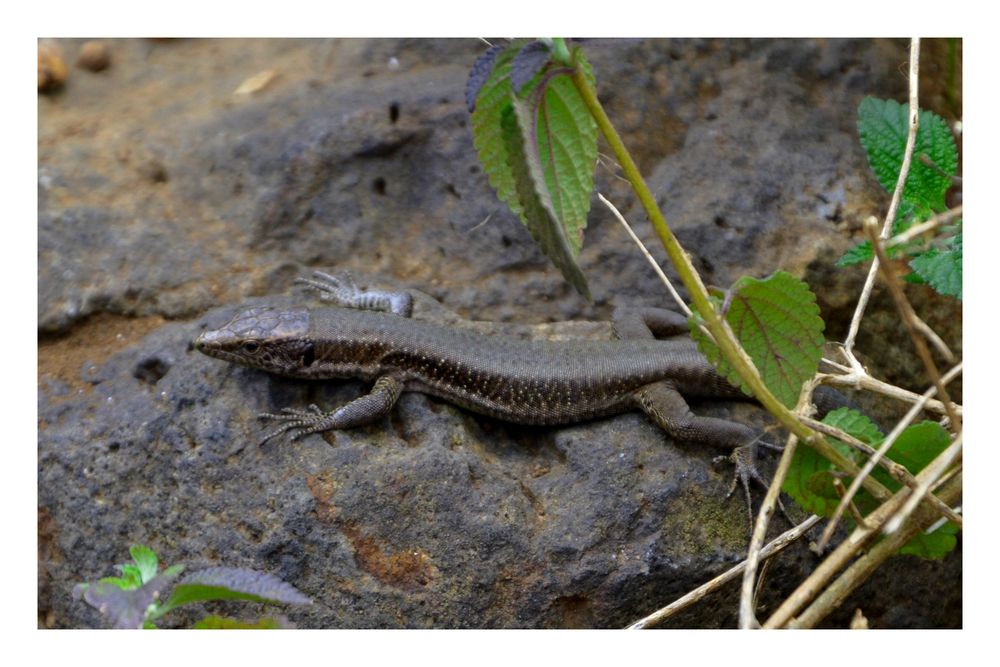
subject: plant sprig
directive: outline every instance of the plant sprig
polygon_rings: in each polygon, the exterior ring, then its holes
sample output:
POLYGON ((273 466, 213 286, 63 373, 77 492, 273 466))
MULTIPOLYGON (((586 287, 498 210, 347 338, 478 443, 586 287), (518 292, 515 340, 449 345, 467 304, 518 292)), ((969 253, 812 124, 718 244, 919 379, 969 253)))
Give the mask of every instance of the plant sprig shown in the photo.
MULTIPOLYGON (((288 604, 299 605, 311 604, 311 600, 289 584, 270 574, 242 568, 214 567, 192 572, 175 584, 172 583, 184 570, 184 565, 174 565, 159 572, 158 558, 153 550, 142 545, 134 545, 129 549, 134 563, 118 565, 121 577, 111 577, 77 585, 76 593, 110 620, 113 627, 118 629, 155 628, 155 623, 172 610, 187 604, 218 600, 240 600, 274 604, 288 604), (172 587, 171 594, 166 600, 161 602, 163 594, 172 587)), ((248 622, 210 615, 197 623, 194 627, 215 628, 262 628, 281 627, 283 623, 271 618, 248 622)))

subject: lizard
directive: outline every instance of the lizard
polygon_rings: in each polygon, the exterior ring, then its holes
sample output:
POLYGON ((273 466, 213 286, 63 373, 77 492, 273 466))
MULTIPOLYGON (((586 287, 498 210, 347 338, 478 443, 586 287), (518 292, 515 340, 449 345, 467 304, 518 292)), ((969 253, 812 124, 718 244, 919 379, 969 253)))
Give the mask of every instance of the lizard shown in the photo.
POLYGON ((369 393, 328 412, 314 405, 258 415, 279 425, 263 436, 260 444, 289 431, 291 441, 309 434, 370 424, 388 415, 403 391, 417 391, 443 399, 465 409, 505 421, 533 425, 567 424, 640 409, 672 439, 729 448, 736 469, 730 495, 739 479, 751 507, 750 482, 767 485, 755 466, 758 437, 750 427, 736 422, 693 414, 687 398, 749 398, 717 372, 690 338, 657 338, 688 333, 688 319, 678 312, 662 308, 616 309, 612 322, 617 339, 564 341, 526 340, 508 336, 483 334, 410 318, 414 299, 409 292, 359 288, 349 276, 315 272, 312 277, 295 280, 319 291, 320 299, 336 306, 323 308, 256 306, 240 311, 224 326, 199 334, 193 348, 212 357, 288 377, 316 380, 354 378, 374 383, 369 393))

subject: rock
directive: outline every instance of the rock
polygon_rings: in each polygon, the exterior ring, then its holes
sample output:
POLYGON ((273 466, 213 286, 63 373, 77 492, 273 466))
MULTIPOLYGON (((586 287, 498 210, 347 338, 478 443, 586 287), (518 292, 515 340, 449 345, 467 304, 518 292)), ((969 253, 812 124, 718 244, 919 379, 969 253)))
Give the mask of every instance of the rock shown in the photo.
MULTIPOLYGON (((202 357, 189 348, 198 330, 254 298, 285 300, 290 282, 313 267, 353 271, 359 281, 422 289, 446 305, 422 299, 424 316, 438 321, 489 320, 500 323, 475 327, 521 335, 608 335, 606 324, 527 326, 523 323, 606 318, 615 304, 663 305, 663 292, 616 222, 600 207, 593 209, 581 259, 596 300, 585 304, 542 257, 517 219, 497 201, 476 161, 463 96, 466 71, 483 47, 477 40, 182 40, 165 43, 116 41, 115 75, 72 88, 39 110, 39 619, 53 628, 98 625, 94 611, 70 598, 74 583, 107 575, 133 542, 148 543, 169 564, 248 567, 276 574, 320 602, 312 608, 286 610, 298 627, 618 627, 634 621, 739 561, 746 546, 746 516, 739 498, 725 499, 730 470, 712 465, 717 452, 669 441, 639 412, 560 429, 523 428, 484 419, 420 394, 405 394, 391 417, 379 425, 260 448, 256 412, 312 402, 337 406, 364 390, 358 382, 312 384, 278 379, 202 357), (282 71, 280 82, 259 95, 232 96, 248 72, 282 71)), ((744 273, 761 277, 780 267, 805 277, 814 287, 834 340, 849 315, 864 272, 832 270, 835 259, 858 240, 859 222, 885 205, 853 132, 856 106, 864 94, 901 98, 906 42, 853 40, 590 40, 583 45, 597 75, 599 94, 680 237, 709 281, 724 287, 744 273)), ((873 627, 961 627, 960 587, 961 553, 937 564, 898 558, 878 581, 863 586, 828 623, 844 628, 859 606, 873 627)), ((889 302, 874 300, 865 349, 900 377, 915 377, 911 355, 888 354, 878 341, 897 333, 889 302)), ((804 548, 791 552, 771 569, 763 604, 774 604, 816 561, 804 548)), ((621 208, 656 255, 662 257, 628 189, 606 167, 598 167, 597 187, 621 208)), ((734 586, 674 621, 683 627, 732 627, 734 586)), ((750 404, 710 403, 696 410, 762 427, 769 421, 750 404)), ((943 303, 934 316, 960 333, 960 308, 943 303)))
POLYGON ((87 41, 82 44, 80 48, 76 63, 77 67, 93 72, 98 72, 107 69, 111 63, 111 54, 109 46, 104 41, 87 41))
POLYGON ((48 42, 39 42, 38 49, 38 91, 44 93, 50 93, 62 88, 67 77, 67 69, 60 50, 55 44, 48 42))

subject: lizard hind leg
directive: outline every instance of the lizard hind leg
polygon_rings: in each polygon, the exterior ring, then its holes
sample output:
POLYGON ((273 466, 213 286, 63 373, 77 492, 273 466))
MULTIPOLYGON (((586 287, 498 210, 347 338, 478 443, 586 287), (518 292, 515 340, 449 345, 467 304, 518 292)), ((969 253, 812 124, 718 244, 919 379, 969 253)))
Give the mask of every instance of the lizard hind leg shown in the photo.
POLYGON ((758 442, 758 438, 753 429, 739 423, 717 418, 697 416, 693 413, 683 397, 669 381, 660 381, 644 386, 635 392, 634 397, 637 404, 650 418, 673 439, 728 448, 732 450, 730 458, 736 469, 730 496, 738 480, 744 489, 751 528, 753 523, 753 513, 750 484, 756 482, 767 488, 767 483, 757 469, 755 462, 758 442))
POLYGON ((333 275, 314 270, 312 278, 298 278, 295 282, 317 290, 322 301, 330 302, 339 306, 367 310, 385 311, 404 317, 411 317, 414 298, 408 292, 372 289, 360 289, 348 272, 333 275))

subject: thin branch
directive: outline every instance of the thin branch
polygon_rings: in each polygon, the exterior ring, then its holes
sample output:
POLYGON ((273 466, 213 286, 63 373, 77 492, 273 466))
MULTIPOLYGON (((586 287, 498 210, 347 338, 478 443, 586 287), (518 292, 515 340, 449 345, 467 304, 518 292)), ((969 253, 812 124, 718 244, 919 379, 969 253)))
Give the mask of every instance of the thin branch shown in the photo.
POLYGON ((791 433, 788 438, 777 469, 772 480, 756 520, 743 574, 739 607, 739 627, 744 630, 759 626, 754 611, 755 584, 757 567, 760 561, 760 555, 767 529, 781 490, 781 486, 791 465, 798 442, 798 437, 791 433))
MULTIPOLYGON (((795 619, 800 610, 814 599, 833 577, 858 555, 879 532, 884 523, 901 508, 911 493, 910 488, 903 488, 866 517, 867 526, 858 526, 813 572, 779 607, 762 626, 766 628, 776 628, 798 623, 801 618, 795 619)), ((955 502, 961 493, 961 476, 957 475, 939 493, 941 500, 947 504, 955 502)), ((929 517, 925 525, 931 525, 939 513, 923 504, 917 511, 922 519, 929 517)), ((896 540, 903 532, 898 532, 874 545, 872 552, 878 550, 887 542, 896 540)), ((930 468, 926 468, 916 477, 920 481, 926 480, 930 468)), ((820 595, 827 600, 826 605, 831 599, 828 589, 820 595)), ((855 587, 861 581, 853 581, 855 587)), ((897 547, 888 553, 894 553, 897 547)))
MULTIPOLYGON (((919 38, 912 38, 910 44, 909 71, 909 127, 900 172, 883 225, 881 235, 883 239, 889 237, 909 171, 917 135, 919 118, 918 94, 919 82, 919 38)), ((878 272, 879 260, 875 258, 870 268, 844 343, 843 351, 851 367, 856 371, 862 371, 861 365, 853 355, 853 346, 878 272)))
POLYGON ((597 162, 602 166, 615 178, 630 185, 632 184, 625 178, 620 175, 613 165, 609 166, 608 162, 612 159, 611 158, 598 151, 598 157, 597 162))
POLYGON ((629 224, 615 206, 600 193, 597 194, 600 201, 609 209, 616 219, 620 222, 634 242, 637 244, 640 250, 667 288, 673 298, 687 317, 691 316, 691 311, 685 303, 657 262, 642 242, 634 232, 629 224))
MULTIPOLYGON (((849 512, 857 525, 868 527, 868 525, 860 511, 852 501, 848 499, 846 504, 849 512)), ((842 500, 847 497, 847 491, 843 485, 839 475, 835 475, 832 481, 835 492, 838 493, 842 500)), ((826 548, 823 544, 813 547, 813 551, 820 553, 826 548)))
POLYGON ((954 408, 946 388, 942 382, 940 374, 931 356, 925 340, 914 323, 914 312, 897 279, 887 262, 881 239, 877 235, 873 225, 866 225, 866 229, 872 242, 872 247, 881 263, 880 271, 913 342, 919 356, 926 370, 932 381, 937 388, 937 392, 944 404, 946 412, 951 422, 950 426, 956 432, 961 431, 961 418, 954 408))
POLYGON ((917 331, 921 333, 938 351, 949 363, 955 363, 955 356, 947 345, 929 325, 918 316, 915 313, 913 323, 917 331))
MULTIPOLYGON (((653 627, 700 600, 723 585, 734 579, 742 572, 746 565, 746 560, 679 598, 672 603, 630 625, 627 629, 643 629, 653 627)), ((760 550, 760 559, 764 560, 776 555, 803 536, 820 521, 821 517, 813 515, 798 525, 782 534, 760 550)))
POLYGON ((934 216, 923 222, 919 223, 900 233, 886 240, 884 245, 887 249, 899 245, 907 243, 918 237, 935 229, 940 226, 948 223, 957 218, 962 216, 963 208, 960 204, 959 206, 934 216))
MULTIPOLYGON (((921 400, 921 395, 874 378, 863 371, 859 374, 852 371, 843 375, 829 374, 823 375, 821 379, 824 384, 871 391, 892 398, 909 403, 914 403, 921 400)), ((940 400, 930 399, 924 405, 924 409, 940 414, 946 414, 946 408, 940 400)), ((963 414, 963 407, 959 404, 954 404, 954 408, 959 414, 963 414)), ((847 369, 845 367, 825 359, 823 361, 841 369, 847 369)))
MULTIPOLYGON (((886 560, 892 556, 904 545, 935 522, 936 516, 922 504, 913 517, 905 523, 902 529, 885 537, 872 546, 868 552, 860 556, 805 609, 794 619, 789 617, 782 623, 773 625, 770 618, 766 627, 812 628, 831 611, 837 607, 886 560)), ((961 496, 962 476, 958 474, 939 490, 940 495, 949 502, 953 502, 961 496)), ((901 500, 908 491, 904 490, 898 496, 901 500)), ((895 497, 892 505, 899 507, 895 497)), ((866 541, 859 537, 858 543, 866 541)), ((869 531, 869 536, 873 535, 875 531, 869 531)), ((883 512, 881 518, 888 518, 883 512)), ((936 465, 934 461, 928 468, 936 465)), ((881 508, 875 512, 881 512, 881 508)))

